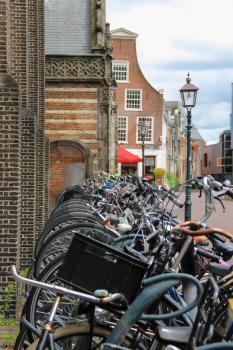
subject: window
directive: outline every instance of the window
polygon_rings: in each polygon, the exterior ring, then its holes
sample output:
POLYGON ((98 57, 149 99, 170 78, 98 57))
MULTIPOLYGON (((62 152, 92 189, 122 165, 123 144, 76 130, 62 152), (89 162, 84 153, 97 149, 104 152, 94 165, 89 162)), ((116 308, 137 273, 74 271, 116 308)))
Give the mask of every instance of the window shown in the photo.
POLYGON ((118 141, 122 143, 127 143, 128 141, 127 137, 128 135, 128 117, 119 116, 118 119, 118 141))
POLYGON ((204 153, 204 167, 207 167, 208 159, 207 153, 204 153))
POLYGON ((125 92, 125 109, 130 110, 142 110, 142 90, 138 89, 126 89, 125 92))
POLYGON ((122 163, 121 166, 121 174, 136 174, 137 170, 137 163, 122 163))
POLYGON ((113 75, 116 81, 119 82, 128 82, 129 63, 130 62, 126 61, 114 60, 113 63, 112 70, 113 68, 113 75))
POLYGON ((156 165, 156 157, 154 156, 145 156, 145 175, 153 175, 153 171, 156 165))
POLYGON ((153 134, 154 124, 153 126, 154 118, 152 117, 137 117, 137 137, 136 141, 137 143, 141 143, 142 140, 141 137, 140 131, 138 127, 139 122, 143 119, 147 120, 148 126, 147 132, 145 138, 145 143, 153 143, 153 134))

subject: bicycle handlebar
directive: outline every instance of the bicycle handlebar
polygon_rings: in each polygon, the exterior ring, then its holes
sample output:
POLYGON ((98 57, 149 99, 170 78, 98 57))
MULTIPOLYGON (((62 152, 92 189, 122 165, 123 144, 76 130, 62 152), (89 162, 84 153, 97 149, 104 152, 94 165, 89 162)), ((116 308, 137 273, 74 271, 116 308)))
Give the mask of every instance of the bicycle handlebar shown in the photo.
POLYGON ((180 201, 172 194, 171 194, 169 195, 168 196, 168 197, 174 204, 180 208, 182 208, 184 204, 180 201))
POLYGON ((82 299, 86 301, 99 304, 103 304, 118 300, 120 300, 126 304, 127 305, 129 304, 128 303, 124 295, 120 293, 111 294, 111 295, 104 297, 96 297, 89 294, 78 292, 68 289, 64 287, 57 286, 53 284, 50 284, 34 280, 20 276, 17 272, 16 266, 12 264, 11 269, 12 274, 16 281, 35 287, 44 289, 54 292, 52 293, 63 295, 63 294, 71 296, 82 299))
POLYGON ((200 282, 193 276, 188 274, 182 273, 166 273, 168 274, 157 275, 159 276, 154 276, 145 280, 143 282, 145 286, 149 286, 152 284, 156 283, 160 283, 164 281, 168 281, 173 280, 179 282, 186 281, 190 281, 194 283, 192 284, 195 284, 197 288, 197 298, 188 305, 180 309, 180 310, 164 314, 154 315, 148 315, 144 314, 142 318, 142 319, 147 320, 164 320, 173 318, 181 316, 181 315, 186 313, 196 307, 200 303, 203 291, 203 288, 200 282))
POLYGON ((191 230, 184 227, 189 226, 193 226, 200 227, 200 224, 199 224, 194 221, 188 221, 181 224, 176 225, 172 230, 172 232, 175 232, 179 230, 182 233, 186 235, 193 236, 195 237, 196 236, 208 235, 216 233, 220 234, 229 239, 230 239, 231 242, 233 242, 233 233, 225 230, 224 229, 214 228, 208 228, 196 230, 191 230))
POLYGON ((122 344, 123 340, 133 324, 139 320, 144 318, 142 316, 144 311, 145 311, 172 287, 183 280, 192 280, 197 287, 199 292, 196 300, 186 307, 181 310, 169 314, 163 315, 145 315, 145 319, 149 319, 149 316, 153 316, 152 320, 154 320, 156 316, 160 319, 172 318, 176 316, 184 313, 194 307, 200 302, 203 290, 201 285, 199 281, 192 276, 185 274, 169 273, 147 279, 145 282, 148 286, 144 288, 121 318, 106 341, 107 343, 118 344, 122 344))

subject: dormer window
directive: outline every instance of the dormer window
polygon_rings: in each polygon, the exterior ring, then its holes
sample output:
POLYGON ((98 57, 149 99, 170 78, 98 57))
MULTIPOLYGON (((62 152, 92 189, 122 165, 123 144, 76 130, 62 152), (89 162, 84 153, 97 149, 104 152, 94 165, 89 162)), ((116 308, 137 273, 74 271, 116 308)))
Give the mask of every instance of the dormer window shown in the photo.
POLYGON ((113 60, 113 75, 115 79, 117 82, 121 82, 125 83, 128 82, 129 68, 129 62, 128 61, 118 60, 113 60))

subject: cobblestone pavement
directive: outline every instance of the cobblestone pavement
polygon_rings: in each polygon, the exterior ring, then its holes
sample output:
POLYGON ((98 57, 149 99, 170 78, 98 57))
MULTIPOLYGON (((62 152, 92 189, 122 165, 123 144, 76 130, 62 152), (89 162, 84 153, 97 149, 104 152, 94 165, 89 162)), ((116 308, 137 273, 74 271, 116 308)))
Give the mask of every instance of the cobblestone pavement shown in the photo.
MULTIPOLYGON (((233 232, 233 199, 223 199, 223 203, 225 207, 225 212, 222 207, 221 203, 215 200, 215 210, 207 221, 206 224, 210 227, 222 228, 233 232)), ((204 206, 205 200, 204 195, 200 198, 198 198, 200 192, 194 191, 192 193, 192 220, 196 220, 200 219, 203 215, 205 211, 205 204, 204 206)), ((184 208, 180 209, 176 207, 174 211, 182 221, 184 217, 184 208)), ((184 194, 182 193, 179 199, 184 201, 184 194)))

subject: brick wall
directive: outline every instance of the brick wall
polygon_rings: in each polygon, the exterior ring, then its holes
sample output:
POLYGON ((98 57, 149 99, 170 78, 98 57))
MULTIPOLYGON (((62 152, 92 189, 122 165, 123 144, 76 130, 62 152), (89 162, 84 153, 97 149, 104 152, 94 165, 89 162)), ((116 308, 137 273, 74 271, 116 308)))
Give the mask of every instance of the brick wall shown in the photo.
POLYGON ((1 117, 0 132, 0 193, 0 281, 0 301, 4 298, 5 292, 5 288, 9 282, 13 280, 10 271, 10 265, 19 263, 20 231, 20 217, 21 195, 21 129, 20 106, 19 90, 16 82, 8 74, 0 73, 0 113, 1 117))
POLYGON ((10 270, 10 264, 21 264, 22 267, 28 265, 32 256, 33 248, 35 239, 36 225, 41 228, 47 215, 48 204, 46 205, 48 170, 48 154, 49 148, 44 136, 44 67, 43 0, 19 0, 5 1, 0 0, 0 102, 1 122, 0 130, 1 163, 4 159, 4 166, 1 164, 1 172, 0 177, 1 181, 0 220, 1 227, 0 236, 0 273, 1 278, 0 289, 12 280, 10 270), (37 133, 37 124, 39 124, 41 132, 37 133), (40 200, 36 210, 36 198, 40 200))
POLYGON ((37 121, 35 120, 33 112, 27 109, 23 109, 22 114, 22 172, 21 179, 22 197, 21 214, 20 257, 20 264, 23 268, 30 265, 33 254, 33 249, 35 237, 36 221, 35 201, 36 195, 36 155, 37 157, 36 149, 37 121))
MULTIPOLYGON (((90 172, 97 169, 98 165, 97 152, 98 147, 97 138, 97 88, 92 83, 90 88, 88 84, 60 82, 46 83, 46 105, 45 124, 46 134, 50 141, 72 141, 76 142, 76 148, 80 146, 80 151, 84 153, 84 157, 86 165, 86 176, 91 176, 90 172)), ((55 194, 69 184, 62 179, 57 182, 58 176, 55 176, 50 185, 51 201, 53 204, 55 194)), ((61 160, 62 164, 58 170, 58 166, 54 170, 54 162, 52 165, 51 173, 60 171, 60 175, 64 174, 65 168, 65 157, 61 160)), ((66 157, 70 163, 83 163, 83 159, 75 160, 69 159, 66 157)), ((75 148, 73 148, 73 152, 75 152, 75 148)))
POLYGON ((136 39, 114 38, 112 38, 113 54, 113 60, 124 60, 129 61, 129 83, 118 83, 116 91, 116 96, 119 116, 128 116, 128 128, 129 132, 128 137, 128 145, 135 148, 140 146, 136 144, 136 118, 139 116, 154 116, 154 144, 158 146, 161 145, 160 135, 162 136, 163 103, 163 96, 151 86, 149 82, 145 78, 141 70, 137 60, 136 45, 136 39), (125 89, 142 89, 142 111, 133 111, 125 110, 125 89))
POLYGON ((6 73, 7 71, 7 30, 6 11, 6 1, 4 0, 0 0, 0 73, 6 73))

